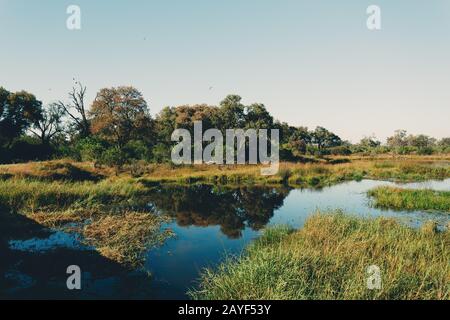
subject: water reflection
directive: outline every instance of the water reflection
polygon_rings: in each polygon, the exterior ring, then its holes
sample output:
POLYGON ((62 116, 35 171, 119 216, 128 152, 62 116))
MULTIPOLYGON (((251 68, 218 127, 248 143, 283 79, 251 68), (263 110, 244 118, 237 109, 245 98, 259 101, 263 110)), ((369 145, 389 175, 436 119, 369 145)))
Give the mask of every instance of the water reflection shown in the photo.
MULTIPOLYGON (((171 185, 153 185, 146 196, 140 199, 130 200, 126 207, 110 204, 111 213, 130 209, 151 211, 173 217, 163 226, 174 230, 176 237, 168 239, 162 246, 145 248, 145 270, 133 271, 101 255, 90 247, 81 247, 70 237, 48 229, 19 214, 10 214, 8 208, 0 208, 0 298, 82 298, 86 299, 105 298, 132 298, 185 299, 187 289, 196 285, 200 270, 208 266, 217 266, 226 254, 237 254, 260 234, 259 230, 266 225, 288 224, 296 228, 301 228, 308 217, 317 210, 341 209, 348 213, 371 217, 382 216, 393 217, 409 225, 415 226, 432 219, 440 226, 446 226, 450 219, 450 215, 434 212, 381 210, 370 206, 366 191, 382 185, 395 186, 392 182, 364 180, 359 182, 352 181, 319 190, 291 190, 287 188, 257 187, 232 187, 204 185, 181 186, 171 185), (70 293, 65 286, 65 268, 71 264, 81 265, 83 272, 83 291, 70 293)), ((450 190, 450 179, 401 185, 410 188, 431 188, 439 190, 450 190)))
POLYGON ((244 229, 248 227, 254 230, 259 230, 265 226, 273 216, 275 211, 283 206, 284 200, 289 195, 290 189, 286 188, 252 187, 242 187, 238 188, 220 187, 208 185, 196 185, 192 186, 163 186, 155 187, 147 198, 161 213, 166 214, 174 218, 179 226, 199 226, 203 227, 219 225, 222 233, 232 239, 240 238, 244 229))
POLYGON ((18 213, 13 213, 0 205, 0 299, 110 299, 151 298, 156 296, 151 287, 151 279, 149 274, 143 270, 132 271, 113 261, 102 256, 94 250, 79 243, 75 235, 49 229, 18 213), (66 270, 68 266, 74 264, 80 266, 82 271, 82 290, 71 291, 67 289, 66 284, 67 277, 66 270))

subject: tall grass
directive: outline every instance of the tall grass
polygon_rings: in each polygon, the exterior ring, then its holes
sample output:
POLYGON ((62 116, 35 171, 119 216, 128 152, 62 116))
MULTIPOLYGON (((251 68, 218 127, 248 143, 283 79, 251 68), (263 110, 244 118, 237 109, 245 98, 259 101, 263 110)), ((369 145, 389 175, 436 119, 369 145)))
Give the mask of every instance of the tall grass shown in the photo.
POLYGON ((377 207, 400 210, 421 210, 440 211, 450 213, 450 191, 436 191, 428 189, 424 190, 402 189, 404 188, 390 187, 385 186, 383 187, 378 187, 369 191, 368 195, 374 199, 374 203, 377 207))
POLYGON ((310 299, 450 299, 450 231, 438 233, 434 227, 427 226, 420 230, 415 230, 399 224, 393 220, 382 218, 371 220, 337 214, 317 214, 311 217, 302 229, 293 231, 286 227, 269 229, 238 258, 230 258, 216 269, 208 269, 204 271, 198 288, 190 291, 190 296, 196 299, 276 299, 287 300, 310 299), (367 284, 368 276, 367 267, 377 265, 381 269, 382 290, 369 290, 367 284))
POLYGON ((50 182, 30 179, 8 179, 6 180, 0 180, 0 204, 7 206, 15 210, 22 210, 31 211, 47 207, 51 208, 62 209, 75 204, 84 204, 107 203, 113 201, 125 200, 138 195, 145 191, 145 187, 132 179, 104 180, 98 183, 90 182, 78 182, 74 183, 57 181, 50 182))

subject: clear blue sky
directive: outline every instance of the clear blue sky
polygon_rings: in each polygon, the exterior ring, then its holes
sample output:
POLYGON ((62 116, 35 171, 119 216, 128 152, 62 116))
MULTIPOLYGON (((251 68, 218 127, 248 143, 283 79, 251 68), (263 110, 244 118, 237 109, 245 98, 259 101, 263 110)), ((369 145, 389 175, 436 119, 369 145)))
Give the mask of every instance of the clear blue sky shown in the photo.
POLYGON ((365 135, 375 134, 382 139, 401 127, 413 133, 423 133, 439 137, 450 136, 450 0, 406 0, 386 1, 344 0, 340 1, 310 0, 270 0, 166 0, 156 1, 134 0, 38 0, 0 0, 0 85, 12 91, 26 89, 46 103, 65 97, 75 78, 87 85, 90 103, 100 88, 121 85, 133 85, 143 92, 154 115, 165 106, 200 103, 216 104, 229 93, 241 94, 245 103, 263 102, 275 117, 291 124, 312 127, 322 125, 338 133, 341 137, 355 141, 365 135), (66 7, 71 4, 80 5, 82 12, 82 31, 66 30, 66 7), (366 8, 372 4, 380 5, 382 14, 382 30, 374 32, 366 28, 366 8))

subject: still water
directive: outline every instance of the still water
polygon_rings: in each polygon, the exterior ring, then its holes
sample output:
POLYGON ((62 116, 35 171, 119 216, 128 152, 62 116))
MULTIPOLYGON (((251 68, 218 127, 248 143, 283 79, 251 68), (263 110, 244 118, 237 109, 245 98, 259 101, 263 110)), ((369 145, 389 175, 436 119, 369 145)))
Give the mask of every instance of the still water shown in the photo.
MULTIPOLYGON (((382 185, 395 185, 389 182, 364 180, 359 182, 353 181, 325 188, 320 190, 258 187, 222 188, 207 185, 181 186, 166 186, 155 188, 146 199, 148 209, 153 213, 169 215, 173 220, 162 227, 172 229, 176 236, 167 240, 162 246, 147 250, 144 268, 131 271, 118 264, 99 255, 93 248, 84 246, 77 235, 47 229, 23 217, 16 215, 0 215, 0 298, 73 298, 96 299, 100 298, 175 299, 188 298, 185 291, 195 286, 201 270, 206 267, 214 267, 228 254, 239 254, 246 245, 257 237, 265 226, 287 224, 300 229, 308 216, 317 211, 341 209, 352 214, 369 217, 382 216, 394 217, 405 223, 415 227, 428 220, 433 220, 443 227, 450 219, 446 213, 404 212, 377 209, 372 207, 366 193, 369 189, 382 185), (82 291, 70 291, 66 289, 66 267, 73 264, 79 265, 83 272, 82 291)), ((450 190, 450 179, 442 181, 430 181, 422 183, 402 184, 408 188, 431 188, 437 190, 450 190)))

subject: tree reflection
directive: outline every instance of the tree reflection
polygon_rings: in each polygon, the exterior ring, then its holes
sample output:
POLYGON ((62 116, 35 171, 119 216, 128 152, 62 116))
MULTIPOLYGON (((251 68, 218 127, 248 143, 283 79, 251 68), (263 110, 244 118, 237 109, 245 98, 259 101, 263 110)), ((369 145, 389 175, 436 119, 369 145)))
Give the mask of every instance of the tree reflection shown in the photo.
POLYGON ((175 218, 179 226, 203 226, 220 225, 222 232, 230 238, 240 238, 246 225, 255 230, 263 228, 273 216, 275 210, 281 207, 285 198, 289 193, 289 188, 251 187, 247 186, 238 188, 222 187, 201 184, 190 186, 163 186, 155 187, 148 200, 160 211, 175 218))

